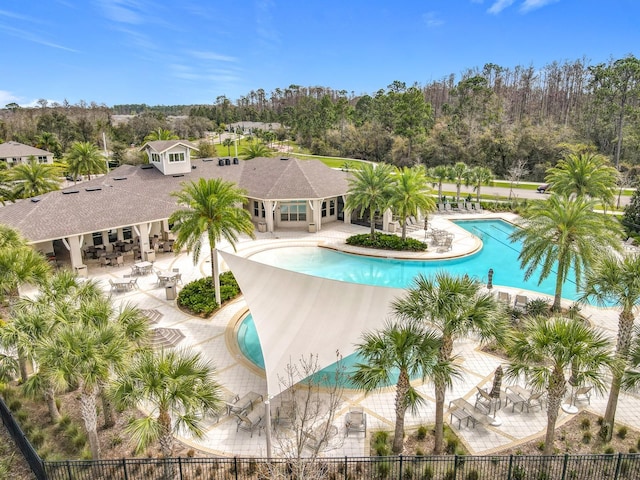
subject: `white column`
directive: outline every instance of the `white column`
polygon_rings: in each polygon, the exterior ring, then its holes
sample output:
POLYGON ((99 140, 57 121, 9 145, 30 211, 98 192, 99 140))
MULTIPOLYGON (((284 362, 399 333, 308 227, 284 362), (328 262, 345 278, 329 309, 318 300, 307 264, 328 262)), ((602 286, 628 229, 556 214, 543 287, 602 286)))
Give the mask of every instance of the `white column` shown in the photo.
POLYGON ((393 218, 393 215, 391 209, 387 209, 384 213, 383 216, 383 226, 382 230, 386 232, 390 231, 389 230, 389 225, 393 218))
POLYGON ((316 225, 316 231, 320 231, 321 227, 322 211, 322 200, 314 200, 313 203, 313 214, 314 222, 316 225))
POLYGON ((122 241, 124 240, 123 228, 118 228, 117 231, 117 240, 122 241))
MULTIPOLYGON (((342 221, 346 224, 351 224, 351 212, 345 208, 347 207, 345 206, 343 210, 343 214, 344 220, 342 221)), ((346 195, 341 196, 343 200, 343 204, 347 205, 346 204, 346 195)), ((337 200, 336 202, 336 209, 337 207, 337 200)))
POLYGON ((105 247, 105 251, 109 252, 110 250, 111 252, 111 248, 109 240, 109 236, 108 231, 102 231, 102 236, 103 244, 105 247))
POLYGON ((262 203, 264 204, 266 218, 265 218, 267 226, 267 232, 274 232, 274 214, 276 202, 270 200, 266 200, 262 203))
POLYGON ((67 237, 63 240, 66 240, 65 247, 69 248, 71 264, 72 271, 77 267, 83 265, 83 262, 81 252, 81 244, 79 235, 75 235, 73 236, 67 237))

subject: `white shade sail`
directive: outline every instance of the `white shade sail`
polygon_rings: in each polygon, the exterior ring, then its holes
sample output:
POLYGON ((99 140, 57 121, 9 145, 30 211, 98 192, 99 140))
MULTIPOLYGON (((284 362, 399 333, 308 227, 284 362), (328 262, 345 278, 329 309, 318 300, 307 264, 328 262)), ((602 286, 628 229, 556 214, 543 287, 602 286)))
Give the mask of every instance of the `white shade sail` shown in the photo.
POLYGON ((220 251, 222 257, 233 273, 239 284, 252 315, 262 348, 267 380, 268 395, 280 394, 278 376, 285 376, 287 365, 311 354, 318 355, 319 368, 327 367, 336 361, 336 350, 345 357, 355 351, 354 345, 360 341, 363 332, 380 328, 391 315, 391 302, 405 293, 402 289, 357 284, 316 277, 274 267, 229 253, 220 251))

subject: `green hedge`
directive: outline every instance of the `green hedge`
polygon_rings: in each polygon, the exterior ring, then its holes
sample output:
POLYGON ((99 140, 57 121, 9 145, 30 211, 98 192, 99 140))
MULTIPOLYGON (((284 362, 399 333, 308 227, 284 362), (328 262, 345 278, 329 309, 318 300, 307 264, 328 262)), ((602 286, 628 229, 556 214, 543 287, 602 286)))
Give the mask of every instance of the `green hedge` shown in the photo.
MULTIPOLYGON (((212 282, 210 277, 206 277, 191 282, 184 286, 178 295, 177 301, 179 306, 196 315, 209 316, 219 307, 215 300, 215 294, 212 282)), ((240 290, 236 280, 231 272, 220 273, 220 286, 221 300, 223 304, 227 301, 232 299, 240 294, 240 290)))
POLYGON ((349 245, 387 250, 404 251, 426 251, 428 246, 426 243, 410 238, 406 238, 403 242, 402 238, 396 235, 384 234, 377 233, 373 239, 371 238, 369 234, 360 234, 349 237, 346 242, 349 245))

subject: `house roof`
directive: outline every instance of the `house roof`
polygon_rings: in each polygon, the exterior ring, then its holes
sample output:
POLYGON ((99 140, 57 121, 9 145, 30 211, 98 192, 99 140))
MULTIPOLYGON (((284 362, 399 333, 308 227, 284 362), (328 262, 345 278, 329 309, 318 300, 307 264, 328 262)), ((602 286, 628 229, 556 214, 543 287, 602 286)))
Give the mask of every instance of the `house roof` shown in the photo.
POLYGON ((185 146, 190 149, 198 151, 198 148, 190 142, 182 140, 158 140, 146 142, 140 149, 141 151, 148 148, 152 150, 157 153, 162 153, 169 150, 177 145, 181 145, 185 146))
POLYGON ((166 219, 176 210, 176 202, 170 193, 180 190, 182 182, 196 180, 200 178, 219 178, 233 182, 246 191, 249 198, 265 200, 321 199, 346 194, 348 186, 346 173, 330 168, 316 160, 258 158, 220 167, 216 159, 192 160, 192 171, 184 174, 165 175, 150 165, 137 166, 123 165, 100 177, 57 191, 53 191, 36 198, 23 200, 0 207, 0 222, 18 229, 32 243, 166 219))
POLYGON ((51 152, 13 141, 8 141, 0 144, 0 158, 17 157, 42 156, 53 156, 51 152))

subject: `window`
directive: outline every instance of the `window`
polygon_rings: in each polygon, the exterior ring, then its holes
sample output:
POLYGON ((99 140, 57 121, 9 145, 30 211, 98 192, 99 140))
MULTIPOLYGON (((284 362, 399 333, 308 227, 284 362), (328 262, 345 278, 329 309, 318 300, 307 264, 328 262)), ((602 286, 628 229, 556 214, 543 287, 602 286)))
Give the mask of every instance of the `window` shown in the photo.
POLYGON ((306 201, 299 201, 284 203, 282 204, 280 214, 281 212, 281 221, 285 222, 306 221, 306 201))
POLYGON ((253 201, 253 216, 257 218, 259 217, 264 218, 265 218, 265 210, 264 205, 262 202, 258 201, 253 201))
POLYGON ((330 206, 329 210, 329 214, 330 216, 334 216, 336 212, 335 206, 336 208, 336 203, 335 199, 331 199, 329 203, 330 206))
POLYGON ((93 245, 96 246, 103 245, 103 241, 102 232, 93 232, 92 236, 93 238, 93 245))
POLYGON ((109 230, 108 233, 108 239, 109 243, 115 243, 117 240, 117 230, 109 230))
POLYGON ((43 163, 46 164, 47 162, 47 157, 45 156, 38 156, 37 159, 38 159, 38 163, 43 164, 43 163))
POLYGON ((327 202, 325 201, 324 200, 322 204, 321 215, 323 218, 327 216, 327 202))
POLYGON ((133 238, 132 231, 132 227, 128 226, 130 227, 123 227, 123 239, 125 240, 129 240, 133 238))
POLYGON ((185 154, 183 153, 169 153, 169 161, 170 163, 183 162, 185 161, 185 154))
POLYGON ((157 163, 161 162, 160 161, 160 155, 156 153, 152 153, 151 156, 151 161, 157 163))

